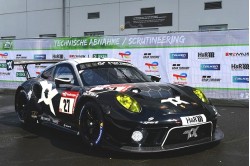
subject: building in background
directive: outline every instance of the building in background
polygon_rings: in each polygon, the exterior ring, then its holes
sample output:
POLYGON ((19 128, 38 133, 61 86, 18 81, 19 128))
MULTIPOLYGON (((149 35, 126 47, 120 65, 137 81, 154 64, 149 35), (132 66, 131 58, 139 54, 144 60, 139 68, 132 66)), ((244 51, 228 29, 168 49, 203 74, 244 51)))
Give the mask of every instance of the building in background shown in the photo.
POLYGON ((0 0, 0 39, 13 38, 26 38, 49 37, 80 36, 107 35, 120 35, 135 34, 158 33, 166 33, 180 31, 207 31, 216 30, 239 29, 249 29, 249 0, 157 0, 52 0, 0 0))

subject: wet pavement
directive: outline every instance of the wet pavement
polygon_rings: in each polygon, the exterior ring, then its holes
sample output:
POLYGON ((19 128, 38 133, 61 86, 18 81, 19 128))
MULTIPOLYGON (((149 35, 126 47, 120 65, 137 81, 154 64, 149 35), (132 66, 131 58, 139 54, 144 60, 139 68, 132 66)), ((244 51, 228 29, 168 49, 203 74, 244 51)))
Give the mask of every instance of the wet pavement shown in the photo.
POLYGON ((249 111, 248 104, 238 105, 233 105, 232 102, 222 104, 221 102, 217 101, 215 103, 221 115, 218 124, 224 132, 225 138, 218 144, 213 144, 191 148, 170 152, 151 154, 134 154, 113 152, 113 151, 102 149, 90 149, 82 145, 81 140, 79 137, 61 132, 44 126, 39 126, 36 128, 29 128, 25 127, 19 122, 14 110, 14 95, 8 95, 0 94, 0 166, 48 166, 53 165, 68 166, 89 165, 93 166, 97 165, 110 166, 114 165, 147 166, 153 165, 154 166, 162 165, 181 166, 231 166, 235 165, 240 166, 244 166, 249 165, 249 111))

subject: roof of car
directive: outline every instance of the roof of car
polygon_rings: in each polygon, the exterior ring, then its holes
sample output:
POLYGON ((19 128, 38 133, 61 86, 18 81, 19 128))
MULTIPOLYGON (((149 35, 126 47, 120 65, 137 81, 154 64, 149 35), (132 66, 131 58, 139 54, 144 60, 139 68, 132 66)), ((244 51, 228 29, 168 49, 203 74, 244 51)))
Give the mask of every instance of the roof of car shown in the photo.
POLYGON ((118 59, 112 58, 79 58, 75 59, 71 59, 67 61, 79 64, 82 63, 97 62, 104 62, 113 61, 117 61, 121 62, 123 61, 118 59))

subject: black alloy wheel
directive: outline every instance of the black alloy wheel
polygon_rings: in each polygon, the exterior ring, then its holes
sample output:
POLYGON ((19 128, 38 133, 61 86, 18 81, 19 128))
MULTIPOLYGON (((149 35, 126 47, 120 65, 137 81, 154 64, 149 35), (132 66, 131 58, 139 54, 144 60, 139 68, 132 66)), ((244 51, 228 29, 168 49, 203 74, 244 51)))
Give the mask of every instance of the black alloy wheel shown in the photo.
POLYGON ((97 105, 96 103, 92 102, 87 102, 83 107, 81 112, 82 112, 80 129, 82 138, 85 144, 89 145, 87 146, 95 147, 99 146, 102 140, 102 139, 104 128, 103 116, 101 110, 97 105))
POLYGON ((24 90, 22 90, 18 92, 15 98, 15 109, 19 119, 22 123, 25 123, 27 120, 27 115, 26 110, 28 101, 27 98, 26 94, 24 90))

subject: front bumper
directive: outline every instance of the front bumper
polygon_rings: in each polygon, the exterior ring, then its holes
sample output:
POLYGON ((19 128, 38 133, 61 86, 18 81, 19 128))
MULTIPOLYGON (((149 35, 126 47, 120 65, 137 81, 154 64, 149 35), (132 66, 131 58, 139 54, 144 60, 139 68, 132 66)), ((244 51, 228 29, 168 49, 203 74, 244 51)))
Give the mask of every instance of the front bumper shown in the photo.
POLYGON ((162 152, 171 151, 185 148, 197 146, 211 143, 216 142, 218 142, 224 138, 224 134, 220 128, 218 127, 217 126, 213 134, 210 138, 205 138, 194 141, 191 141, 183 143, 173 144, 160 146, 148 147, 143 147, 137 146, 139 147, 129 146, 122 146, 120 147, 114 146, 106 142, 107 148, 110 148, 114 150, 127 152, 138 153, 145 153, 162 152))

